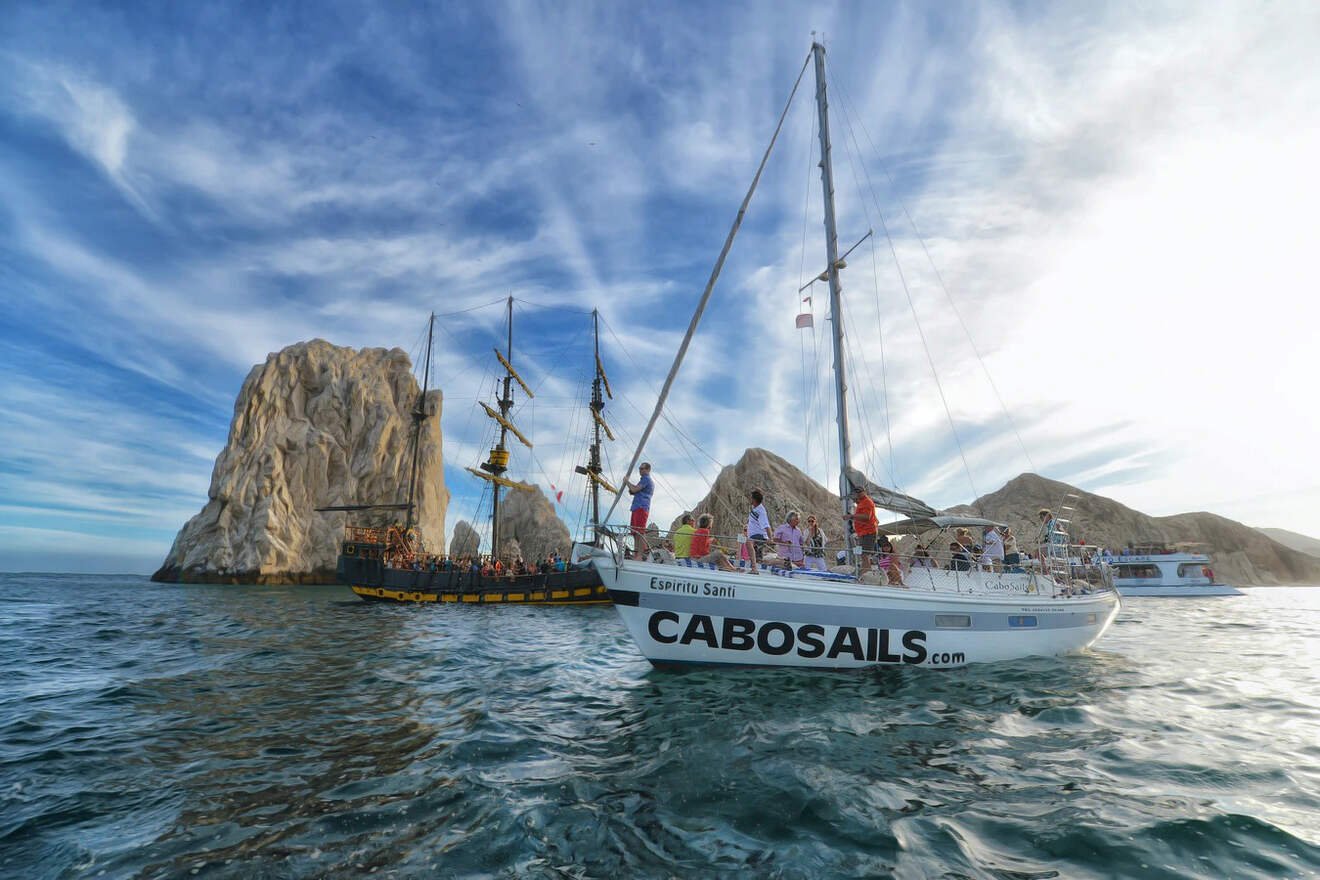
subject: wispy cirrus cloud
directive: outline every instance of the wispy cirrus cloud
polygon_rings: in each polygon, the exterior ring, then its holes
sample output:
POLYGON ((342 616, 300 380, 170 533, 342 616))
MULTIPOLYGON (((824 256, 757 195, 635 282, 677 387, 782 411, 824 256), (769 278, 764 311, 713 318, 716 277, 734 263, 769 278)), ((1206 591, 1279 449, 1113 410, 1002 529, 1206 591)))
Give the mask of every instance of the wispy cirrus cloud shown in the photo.
MULTIPOLYGON (((23 308, 1 333, 11 414, 0 431, 9 452, 0 476, 11 545, 32 527, 157 535, 161 556, 183 516, 199 507, 238 384, 265 353, 316 335, 344 345, 396 345, 415 353, 426 312, 446 315, 432 380, 444 387, 452 519, 477 514, 480 500, 459 467, 483 456, 487 427, 470 405, 493 386, 488 350, 503 333, 499 306, 463 311, 514 294, 517 305, 517 359, 543 389, 520 413, 542 439, 526 476, 564 487, 581 452, 586 312, 599 306, 607 327, 603 347, 619 399, 609 415, 623 438, 636 439, 814 30, 829 43, 839 230, 845 246, 875 228, 845 272, 855 455, 871 472, 943 505, 961 502, 1030 466, 1162 514, 1223 497, 1227 516, 1320 532, 1303 479, 1317 416, 1299 402, 1315 369, 1308 212, 1317 195, 1309 159, 1320 145, 1320 78, 1311 59, 1320 24, 1308 5, 1108 6, 1092 9, 728 6, 719 9, 513 6, 445 11, 328 4, 314 21, 281 6, 159 19, 143 9, 116 16, 84 9, 87 28, 70 33, 58 8, 20 6, 1 45, 0 154, 1 285, 23 308)), ((798 459, 827 486, 835 483, 826 296, 814 288, 815 336, 794 329, 798 286, 824 265, 810 71, 670 402, 649 454, 666 482, 655 513, 663 521, 700 498, 718 467, 758 444, 798 459)), ((564 510, 575 524, 585 515, 579 498, 564 510)))

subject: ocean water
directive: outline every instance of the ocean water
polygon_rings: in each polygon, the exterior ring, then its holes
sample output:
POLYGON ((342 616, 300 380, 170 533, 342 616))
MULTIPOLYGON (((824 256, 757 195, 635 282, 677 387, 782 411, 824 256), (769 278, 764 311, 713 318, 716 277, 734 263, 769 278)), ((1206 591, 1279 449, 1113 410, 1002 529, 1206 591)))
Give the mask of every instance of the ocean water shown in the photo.
POLYGON ((363 603, 343 589, 163 586, 135 577, 0 574, 0 876, 7 877, 803 877, 1288 877, 1320 874, 1320 588, 1255 589, 1239 599, 1129 599, 1111 631, 1086 655, 939 671, 910 667, 828 674, 766 670, 657 673, 640 658, 611 608, 394 607, 363 603))

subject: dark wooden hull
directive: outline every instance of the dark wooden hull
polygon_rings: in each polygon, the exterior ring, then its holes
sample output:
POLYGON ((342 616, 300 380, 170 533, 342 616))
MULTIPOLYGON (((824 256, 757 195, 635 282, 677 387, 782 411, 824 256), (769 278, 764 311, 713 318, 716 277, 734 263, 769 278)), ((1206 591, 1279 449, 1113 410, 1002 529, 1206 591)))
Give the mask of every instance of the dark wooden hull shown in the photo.
POLYGON ((385 567, 379 558, 354 554, 341 553, 337 573, 341 582, 349 584, 356 595, 367 601, 460 604, 515 604, 560 605, 609 604, 611 600, 597 572, 590 568, 530 575, 490 577, 467 571, 420 571, 385 567))

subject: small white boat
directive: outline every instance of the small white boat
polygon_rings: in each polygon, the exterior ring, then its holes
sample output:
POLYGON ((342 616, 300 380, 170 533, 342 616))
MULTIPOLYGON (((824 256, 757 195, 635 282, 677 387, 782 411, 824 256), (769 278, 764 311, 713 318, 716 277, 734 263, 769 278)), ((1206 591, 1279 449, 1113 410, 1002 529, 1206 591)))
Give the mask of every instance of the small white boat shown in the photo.
MULTIPOLYGON (((769 568, 729 571, 705 563, 659 563, 653 559, 626 558, 623 545, 628 531, 597 526, 597 545, 575 547, 575 561, 590 559, 642 654, 656 666, 739 665, 845 669, 887 664, 955 667, 970 663, 1079 652, 1098 640, 1121 607, 1106 566, 1070 566, 1066 534, 1054 532, 1042 549, 1040 568, 1018 567, 982 570, 965 556, 937 569, 915 568, 899 575, 904 585, 879 585, 878 575, 859 578, 855 571, 815 572, 769 568)), ((851 466, 840 272, 847 265, 838 252, 823 45, 814 43, 808 61, 815 60, 827 263, 818 280, 829 281, 842 513, 849 515, 851 490, 863 488, 878 506, 910 518, 880 526, 880 534, 918 534, 960 526, 992 525, 987 520, 940 515, 922 501, 870 483, 851 466)), ((627 470, 631 474, 655 425, 769 155, 769 147, 730 232, 627 470)), ((849 534, 843 559, 855 559, 856 540, 849 534)), ((615 507, 627 483, 619 488, 615 507)))
POLYGON ((1114 583, 1121 595, 1139 597, 1164 596, 1233 596, 1244 595, 1241 591, 1230 585, 1215 582, 1210 557, 1206 554, 1175 549, 1169 550, 1159 546, 1137 548, 1137 553, 1110 558, 1109 563, 1113 571, 1114 583))

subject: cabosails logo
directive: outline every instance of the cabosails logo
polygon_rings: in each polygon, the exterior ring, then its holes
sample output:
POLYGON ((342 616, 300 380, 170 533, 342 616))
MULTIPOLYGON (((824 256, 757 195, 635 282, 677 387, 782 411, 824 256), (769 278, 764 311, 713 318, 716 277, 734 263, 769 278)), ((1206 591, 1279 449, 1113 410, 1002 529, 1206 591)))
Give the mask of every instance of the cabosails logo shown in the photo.
POLYGON ((848 626, 828 627, 816 624, 795 625, 778 621, 759 622, 749 619, 730 617, 719 618, 700 614, 687 615, 661 609, 650 614, 647 625, 649 635, 657 644, 690 646, 725 651, 758 652, 774 658, 794 653, 803 659, 848 660, 859 662, 921 664, 927 659, 926 632, 918 630, 897 630, 848 626))

